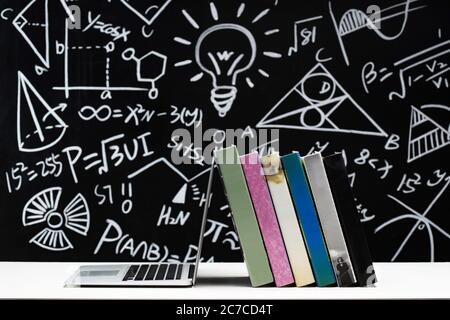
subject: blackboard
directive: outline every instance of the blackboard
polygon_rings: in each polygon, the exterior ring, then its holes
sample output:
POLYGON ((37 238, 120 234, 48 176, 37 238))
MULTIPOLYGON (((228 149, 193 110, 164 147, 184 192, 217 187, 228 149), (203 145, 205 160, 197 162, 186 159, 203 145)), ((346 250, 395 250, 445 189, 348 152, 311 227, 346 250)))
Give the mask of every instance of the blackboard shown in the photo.
MULTIPOLYGON (((344 151, 359 211, 375 261, 450 261, 450 233, 449 202, 450 169, 449 162, 450 127, 449 68, 450 61, 449 4, 447 0, 324 1, 246 0, 183 1, 179 0, 2 0, 0 6, 0 260, 63 261, 192 261, 195 256, 207 178, 209 155, 227 129, 242 129, 236 142, 261 136, 264 128, 270 137, 253 147, 262 153, 277 146, 282 154, 296 149, 303 154, 319 151, 328 154, 344 151), (203 149, 173 133, 189 132, 214 134, 203 142, 203 149), (177 164, 172 155, 178 152, 193 160, 193 164, 177 164)), ((215 180, 203 255, 203 261, 238 261, 243 259, 219 181, 215 180)))

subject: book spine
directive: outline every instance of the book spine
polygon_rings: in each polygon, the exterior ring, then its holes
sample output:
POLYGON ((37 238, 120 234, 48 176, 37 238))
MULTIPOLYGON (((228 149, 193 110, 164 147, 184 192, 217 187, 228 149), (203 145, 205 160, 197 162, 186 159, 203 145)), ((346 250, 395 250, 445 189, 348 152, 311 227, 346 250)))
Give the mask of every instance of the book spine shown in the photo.
POLYGON ((359 286, 365 286, 374 284, 377 281, 375 273, 369 248, 362 224, 360 220, 351 186, 348 177, 348 173, 346 168, 345 161, 342 154, 336 154, 323 158, 323 160, 340 221, 344 235, 346 239, 349 252, 353 264, 354 270, 357 280, 359 286))
POLYGON ((307 286, 315 283, 315 279, 309 259, 308 254, 292 200, 286 178, 282 166, 279 154, 272 154, 261 158, 266 179, 279 224, 294 277, 295 281, 297 287, 307 286))
POLYGON ((278 287, 286 286, 294 283, 294 280, 284 243, 273 206, 267 184, 266 183, 258 153, 257 152, 240 157, 241 161, 255 211, 258 222, 265 246, 276 285, 278 287))
POLYGON ((330 261, 318 218, 315 210, 315 206, 311 195, 307 179, 298 153, 293 153, 282 158, 282 162, 286 175, 295 209, 305 236, 305 240, 311 261, 317 285, 320 286, 327 286, 334 285, 336 282, 334 273, 330 261))
POLYGON ((351 260, 343 233, 326 173, 321 154, 316 152, 315 154, 307 156, 303 158, 304 165, 315 202, 317 211, 322 228, 336 278, 337 282, 339 286, 353 286, 357 283, 351 260))
POLYGON ((235 226, 249 274, 252 286, 256 287, 266 285, 273 282, 273 278, 268 259, 260 232, 242 168, 240 162, 237 147, 233 146, 228 148, 216 151, 215 158, 221 177, 225 192, 232 214, 233 222, 235 226))

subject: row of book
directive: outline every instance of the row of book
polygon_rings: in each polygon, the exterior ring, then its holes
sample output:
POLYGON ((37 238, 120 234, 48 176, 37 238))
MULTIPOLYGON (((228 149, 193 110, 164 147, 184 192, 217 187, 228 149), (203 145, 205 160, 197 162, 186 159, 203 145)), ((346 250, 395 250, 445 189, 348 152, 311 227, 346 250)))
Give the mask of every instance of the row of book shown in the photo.
POLYGON ((319 153, 303 157, 297 152, 281 157, 276 153, 261 157, 256 153, 240 156, 235 146, 216 151, 215 158, 221 177, 232 214, 233 221, 239 238, 252 285, 258 287, 274 283, 278 287, 294 285, 298 287, 313 286, 325 287, 338 285, 343 287, 362 286, 376 282, 372 261, 363 229, 359 219, 344 160, 341 154, 324 157, 319 153))

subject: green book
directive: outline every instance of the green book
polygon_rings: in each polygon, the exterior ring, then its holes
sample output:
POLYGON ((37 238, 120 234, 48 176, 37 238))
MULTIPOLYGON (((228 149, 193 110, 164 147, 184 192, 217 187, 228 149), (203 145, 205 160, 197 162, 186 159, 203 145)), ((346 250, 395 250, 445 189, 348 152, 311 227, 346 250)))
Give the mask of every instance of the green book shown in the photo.
POLYGON ((245 261, 250 277, 251 282, 254 287, 262 286, 273 282, 273 277, 254 210, 239 157, 236 146, 227 148, 216 151, 215 158, 222 180, 232 214, 232 218, 239 238, 245 261))

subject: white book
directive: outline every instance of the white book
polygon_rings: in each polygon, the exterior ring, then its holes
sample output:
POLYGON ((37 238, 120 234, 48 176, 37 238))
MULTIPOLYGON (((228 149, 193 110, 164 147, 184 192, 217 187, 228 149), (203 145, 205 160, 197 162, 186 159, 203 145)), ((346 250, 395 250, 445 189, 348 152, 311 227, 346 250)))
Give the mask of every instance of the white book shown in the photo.
POLYGON ((274 207, 285 245, 291 267, 297 288, 313 284, 315 280, 309 259, 308 253, 305 245, 302 233, 294 206, 291 197, 288 184, 282 167, 281 160, 278 154, 273 154, 262 157, 261 160, 274 207))

